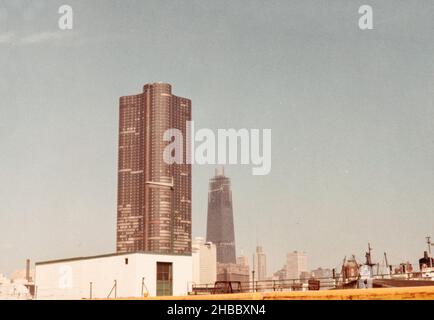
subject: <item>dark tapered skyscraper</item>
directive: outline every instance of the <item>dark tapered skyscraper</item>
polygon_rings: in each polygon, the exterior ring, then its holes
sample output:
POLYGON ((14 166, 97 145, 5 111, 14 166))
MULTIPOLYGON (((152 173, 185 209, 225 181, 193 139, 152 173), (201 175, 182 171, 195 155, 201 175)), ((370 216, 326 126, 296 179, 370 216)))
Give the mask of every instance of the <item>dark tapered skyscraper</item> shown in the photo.
POLYGON ((209 186, 208 203, 207 230, 207 241, 213 242, 216 246, 217 250, 217 263, 236 263, 235 241, 233 217, 232 198, 230 179, 224 176, 224 170, 220 172, 216 171, 215 177, 211 178, 209 186))
POLYGON ((144 251, 166 253, 191 253, 191 164, 166 164, 163 158, 163 152, 168 143, 164 141, 163 135, 166 130, 173 128, 178 129, 182 132, 184 139, 183 149, 184 163, 186 163, 186 153, 187 121, 191 120, 191 100, 176 96, 171 93, 171 85, 163 83, 155 83, 144 85, 142 93, 136 95, 120 97, 120 104, 118 178, 117 235, 117 252, 144 251))

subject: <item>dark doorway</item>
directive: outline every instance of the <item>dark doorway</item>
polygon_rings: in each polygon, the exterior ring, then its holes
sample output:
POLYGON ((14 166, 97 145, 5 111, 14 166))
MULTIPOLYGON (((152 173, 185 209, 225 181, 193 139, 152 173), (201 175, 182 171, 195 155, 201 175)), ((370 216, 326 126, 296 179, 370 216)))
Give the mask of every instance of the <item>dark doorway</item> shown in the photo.
POLYGON ((157 262, 157 296, 169 296, 173 295, 173 286, 172 263, 169 263, 157 262))

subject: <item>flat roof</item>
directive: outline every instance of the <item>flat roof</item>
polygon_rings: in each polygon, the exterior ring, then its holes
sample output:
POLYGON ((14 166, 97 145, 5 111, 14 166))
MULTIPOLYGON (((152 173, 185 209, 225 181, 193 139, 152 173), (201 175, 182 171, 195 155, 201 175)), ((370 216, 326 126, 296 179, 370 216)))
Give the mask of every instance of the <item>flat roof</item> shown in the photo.
POLYGON ((87 260, 101 258, 116 256, 130 255, 137 254, 157 255, 166 256, 191 256, 191 254, 168 253, 163 253, 144 251, 133 251, 135 252, 130 252, 116 253, 97 255, 94 256, 76 257, 64 259, 51 260, 47 261, 36 262, 35 265, 39 265, 50 264, 66 262, 83 260, 87 260))

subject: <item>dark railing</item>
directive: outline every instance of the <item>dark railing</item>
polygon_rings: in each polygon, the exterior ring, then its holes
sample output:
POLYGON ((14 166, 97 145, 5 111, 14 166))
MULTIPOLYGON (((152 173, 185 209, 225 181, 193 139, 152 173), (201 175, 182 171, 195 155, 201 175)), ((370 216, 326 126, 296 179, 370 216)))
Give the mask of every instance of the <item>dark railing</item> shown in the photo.
MULTIPOLYGON (((260 280, 244 282, 241 282, 241 292, 261 292, 284 291, 296 291, 309 290, 309 281, 314 279, 282 279, 280 280, 260 280)), ((208 294, 213 293, 214 288, 214 284, 197 285, 193 283, 192 290, 192 294, 208 294)), ((324 290, 336 288, 337 279, 327 278, 316 278, 313 280, 319 281, 319 289, 324 290)))
MULTIPOLYGON (((270 280, 245 281, 241 283, 241 292, 261 292, 284 291, 322 290, 327 290, 341 288, 345 288, 347 283, 353 283, 361 278, 360 277, 348 278, 344 280, 343 279, 341 274, 337 274, 335 280, 331 277, 304 279, 292 279, 270 280), (309 282, 313 280, 319 281, 319 287, 315 286, 311 286, 309 282)), ((376 274, 372 277, 377 280, 384 279, 409 280, 423 280, 430 273, 414 272, 407 273, 381 274, 376 274)), ((214 293, 214 284, 208 284, 204 285, 200 284, 193 284, 191 294, 210 294, 214 293)))

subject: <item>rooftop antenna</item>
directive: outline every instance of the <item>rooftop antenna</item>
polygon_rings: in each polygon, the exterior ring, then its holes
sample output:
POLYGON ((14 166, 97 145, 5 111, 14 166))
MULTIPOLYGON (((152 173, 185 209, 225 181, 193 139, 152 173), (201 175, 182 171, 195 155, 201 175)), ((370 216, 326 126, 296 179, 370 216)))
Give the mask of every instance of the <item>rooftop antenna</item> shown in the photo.
POLYGON ((372 266, 376 265, 372 263, 371 255, 371 251, 374 249, 370 246, 370 243, 368 243, 368 252, 366 252, 366 265, 372 266))
POLYGON ((432 244, 430 239, 432 238, 429 236, 427 236, 426 239, 428 247, 428 252, 431 257, 431 246, 434 244, 432 244))
POLYGON ((432 238, 429 236, 426 237, 428 249, 428 257, 430 266, 432 269, 432 265, 431 250, 431 246, 434 245, 434 244, 432 244, 430 239, 432 238))
POLYGON ((259 244, 258 237, 258 227, 259 226, 255 225, 255 230, 256 242, 256 246, 260 245, 259 244))

